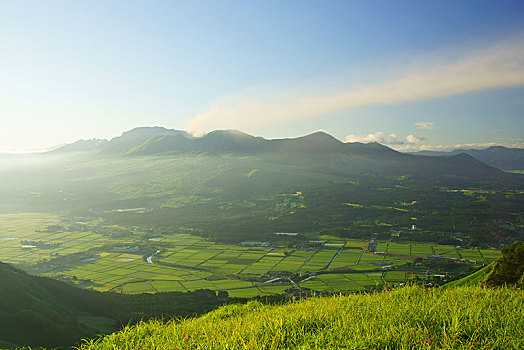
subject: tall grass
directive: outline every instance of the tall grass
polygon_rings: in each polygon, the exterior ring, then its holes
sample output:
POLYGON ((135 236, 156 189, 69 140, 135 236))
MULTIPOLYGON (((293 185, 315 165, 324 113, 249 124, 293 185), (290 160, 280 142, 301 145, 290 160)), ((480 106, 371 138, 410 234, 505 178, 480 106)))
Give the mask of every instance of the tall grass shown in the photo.
POLYGON ((83 350, 106 349, 314 349, 518 349, 524 349, 523 291, 506 287, 494 289, 472 286, 459 287, 446 290, 409 286, 388 292, 309 299, 282 305, 264 305, 258 302, 222 307, 199 318, 163 322, 154 320, 125 328, 121 331, 96 340, 88 341, 78 348, 83 350))

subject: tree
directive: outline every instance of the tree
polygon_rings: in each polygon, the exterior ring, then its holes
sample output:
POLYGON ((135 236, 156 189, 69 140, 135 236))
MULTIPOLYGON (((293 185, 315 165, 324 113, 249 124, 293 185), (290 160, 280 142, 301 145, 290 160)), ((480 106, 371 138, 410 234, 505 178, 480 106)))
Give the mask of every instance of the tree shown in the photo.
POLYGON ((485 283, 490 286, 497 286, 505 284, 516 284, 522 287, 522 283, 524 271, 524 243, 515 243, 510 246, 503 249, 502 252, 502 257, 496 262, 492 272, 488 277, 485 283))

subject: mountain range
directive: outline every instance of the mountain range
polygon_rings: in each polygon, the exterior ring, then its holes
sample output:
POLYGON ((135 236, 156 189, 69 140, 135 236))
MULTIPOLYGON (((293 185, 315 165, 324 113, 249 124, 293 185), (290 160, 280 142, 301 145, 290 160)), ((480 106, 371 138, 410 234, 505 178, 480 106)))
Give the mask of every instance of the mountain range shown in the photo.
POLYGON ((237 130, 216 130, 199 137, 194 137, 184 131, 157 127, 138 127, 108 141, 99 139, 81 140, 60 147, 49 152, 53 154, 60 153, 86 152, 90 151, 100 154, 146 155, 163 154, 176 154, 188 152, 209 152, 216 153, 229 152, 237 154, 247 154, 268 153, 276 151, 295 152, 334 152, 371 150, 375 151, 379 150, 395 152, 394 150, 376 143, 363 144, 359 143, 351 143, 345 144, 325 132, 318 132, 302 137, 286 139, 276 139, 270 140, 250 135, 237 130))
POLYGON ((277 162, 296 165, 314 164, 334 171, 342 165, 349 166, 343 171, 360 172, 409 173, 415 175, 430 177, 447 177, 472 178, 490 181, 496 179, 508 178, 496 168, 509 169, 519 169, 524 163, 524 150, 493 147, 482 151, 468 150, 462 151, 458 150, 450 153, 419 153, 415 155, 402 153, 377 143, 344 143, 324 132, 317 132, 303 137, 284 139, 268 139, 257 137, 235 130, 217 130, 200 137, 194 137, 184 131, 168 129, 160 127, 138 127, 110 140, 80 140, 47 153, 52 154, 88 154, 92 156, 113 155, 132 157, 139 156, 173 156, 187 154, 228 154, 240 156, 244 155, 255 156, 277 162))
POLYGON ((492 146, 485 149, 457 149, 449 152, 427 151, 421 151, 409 154, 429 156, 449 156, 461 154, 468 154, 480 161, 486 164, 506 171, 517 170, 524 170, 524 149, 516 148, 509 148, 501 146, 492 146))

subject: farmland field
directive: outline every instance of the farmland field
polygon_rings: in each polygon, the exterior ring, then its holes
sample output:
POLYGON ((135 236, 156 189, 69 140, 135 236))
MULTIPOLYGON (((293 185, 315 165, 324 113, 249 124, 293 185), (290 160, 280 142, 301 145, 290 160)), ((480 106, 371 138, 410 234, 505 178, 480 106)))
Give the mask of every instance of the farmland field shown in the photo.
POLYGON ((106 225, 101 218, 82 218, 70 219, 48 214, 27 213, 0 215, 0 253, 3 261, 14 264, 31 273, 63 280, 82 287, 128 294, 205 289, 228 292, 232 296, 246 297, 279 293, 291 288, 297 288, 308 291, 335 292, 363 290, 406 282, 424 275, 415 269, 414 260, 437 256, 444 260, 480 265, 489 263, 501 255, 496 249, 462 248, 428 243, 401 242, 390 240, 378 240, 373 251, 368 250, 368 241, 360 239, 342 239, 326 235, 318 235, 319 241, 304 242, 300 246, 292 247, 283 242, 245 242, 240 244, 220 243, 190 233, 172 232, 155 233, 136 227, 106 225))

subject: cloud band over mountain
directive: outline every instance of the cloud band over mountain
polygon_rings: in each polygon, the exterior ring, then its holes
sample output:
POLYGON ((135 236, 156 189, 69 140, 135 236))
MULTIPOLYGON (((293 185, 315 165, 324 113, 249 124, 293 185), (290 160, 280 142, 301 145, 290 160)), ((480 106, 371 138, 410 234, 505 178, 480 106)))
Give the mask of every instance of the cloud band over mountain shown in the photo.
MULTIPOLYGON (((386 79, 378 83, 356 87, 342 91, 327 93, 322 95, 304 92, 282 102, 272 102, 270 98, 244 97, 233 103, 218 102, 211 105, 208 110, 197 115, 188 123, 188 131, 201 132, 215 129, 234 128, 251 131, 267 125, 310 118, 320 117, 358 107, 378 105, 388 105, 449 96, 488 89, 512 87, 524 85, 524 35, 519 35, 506 40, 481 48, 465 50, 451 59, 439 64, 424 63, 424 59, 413 69, 402 69, 403 73, 392 79, 386 79)), ((418 126, 422 129, 431 129, 434 125, 427 124, 418 126)))

